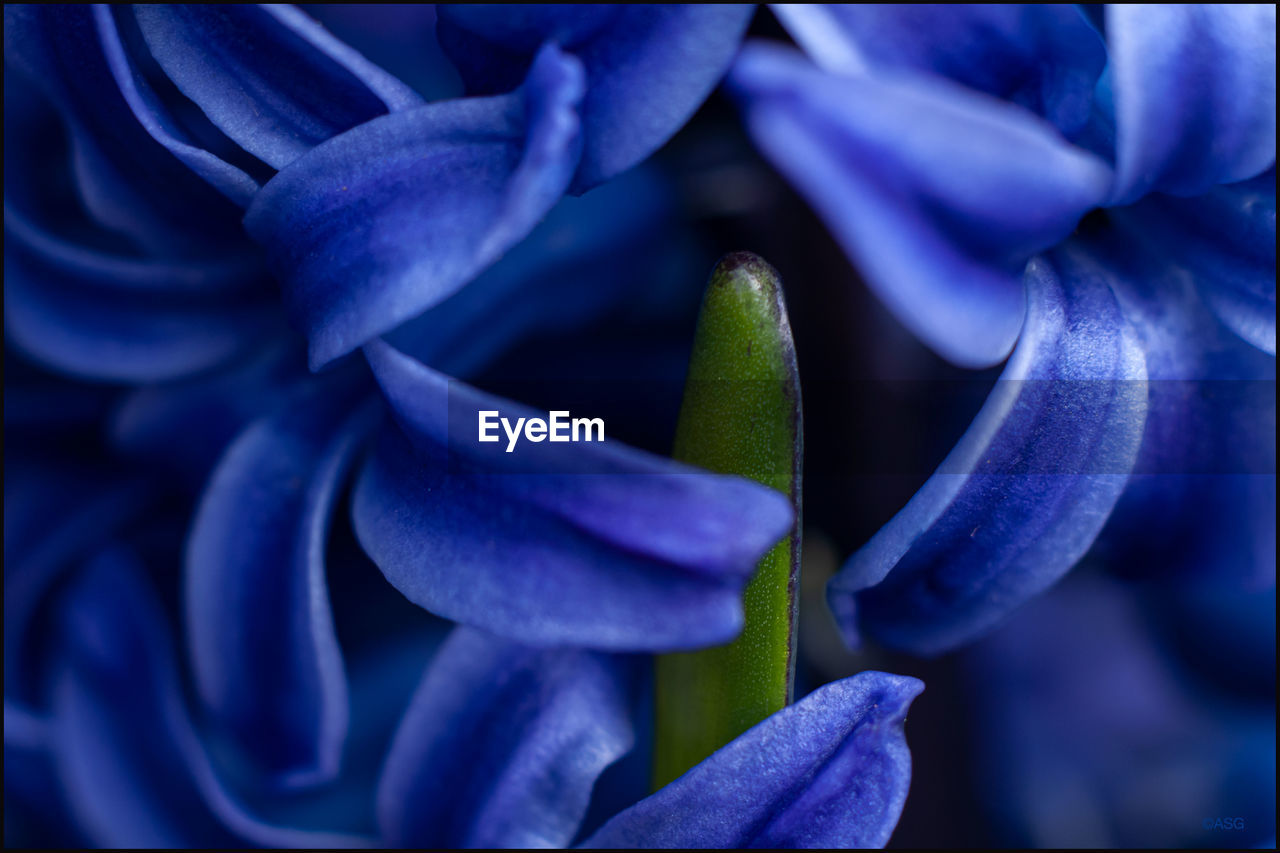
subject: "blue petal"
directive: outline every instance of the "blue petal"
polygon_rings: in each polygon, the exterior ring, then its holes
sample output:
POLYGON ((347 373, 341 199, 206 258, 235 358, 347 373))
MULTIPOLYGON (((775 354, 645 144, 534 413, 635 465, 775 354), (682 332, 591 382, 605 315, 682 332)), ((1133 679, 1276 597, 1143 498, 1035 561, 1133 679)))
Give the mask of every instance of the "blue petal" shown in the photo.
POLYGON ((248 151, 279 170, 321 142, 386 112, 419 107, 423 100, 408 87, 365 59, 296 7, 263 5, 215 6, 188 5, 138 5, 135 10, 140 29, 157 62, 183 93, 198 105, 218 128, 248 151))
POLYGON ((269 304, 257 294, 222 297, 174 292, 183 282, 216 283, 239 280, 240 270, 225 261, 171 261, 125 257, 69 243, 54 235, 33 228, 6 208, 4 320, 7 341, 31 359, 57 371, 89 379, 130 382, 159 381, 187 376, 226 363, 259 343, 281 323, 269 304))
POLYGON ((216 775, 185 708, 169 633, 158 601, 129 551, 107 551, 86 569, 69 591, 62 612, 67 651, 56 682, 53 721, 58 769, 79 824, 98 845, 113 847, 239 847, 247 843, 271 847, 367 846, 370 840, 267 824, 250 815, 216 775))
POLYGON ((854 556, 828 585, 828 598, 847 641, 854 645, 860 627, 888 645, 926 654, 942 652, 975 637, 1067 572, 1092 544, 1124 488, 1139 451, 1146 419, 1147 389, 1143 354, 1102 271, 1081 255, 1064 248, 1049 260, 1037 259, 1028 268, 1028 313, 1024 333, 996 388, 957 446, 911 501, 854 556))
POLYGON ((330 610, 324 556, 330 517, 346 471, 378 412, 360 404, 347 375, 336 380, 298 389, 279 411, 253 423, 232 444, 216 468, 195 515, 187 551, 185 598, 191 656, 201 701, 284 786, 306 786, 335 777, 347 728, 347 684, 330 610))
POLYGON ((313 149, 271 180, 257 196, 244 222, 249 231, 265 248, 284 287, 287 307, 310 341, 312 366, 318 367, 433 306, 468 282, 527 234, 562 195, 577 161, 580 143, 575 108, 582 94, 581 66, 574 60, 549 47, 539 55, 522 90, 501 98, 451 100, 372 120, 313 149))
POLYGON ((601 771, 631 749, 633 737, 628 712, 628 688, 622 667, 604 656, 579 650, 534 650, 461 626, 450 636, 424 676, 397 731, 377 791, 381 838, 391 846, 433 848, 564 847, 571 841, 586 810, 591 791, 601 771))
POLYGON ((657 302, 665 313, 674 299, 664 299, 664 281, 682 289, 691 282, 688 272, 699 267, 699 259, 690 256, 688 224, 679 217, 674 194, 659 175, 640 168, 583 196, 563 198, 531 234, 468 286, 385 336, 389 344, 449 376, 468 378, 516 345, 537 334, 542 340, 586 328, 602 315, 613 316, 624 303, 633 314, 635 301, 657 302))
POLYGON ((1070 138, 1082 130, 1090 115, 1094 87, 1106 63, 1106 50, 1099 35, 1078 10, 1068 5, 984 4, 923 5, 907 4, 780 4, 772 7, 777 17, 808 54, 826 70, 845 74, 865 72, 868 66, 922 70, 942 75, 973 89, 1016 103, 1046 118, 1070 138))
POLYGON ((183 129, 168 112, 128 54, 115 15, 131 13, 124 10, 114 10, 104 5, 94 6, 94 18, 106 61, 119 91, 138 122, 154 140, 239 206, 246 207, 259 186, 258 182, 247 173, 208 150, 183 129))
MULTIPOLYGON (((57 107, 67 125, 73 146, 73 166, 78 192, 92 218, 102 227, 124 235, 150 252, 165 256, 236 245, 243 241, 238 208, 153 137, 139 121, 116 80, 90 6, 58 5, 9 5, 5 7, 5 58, 41 87, 57 107)), ((31 170, 35 163, 27 161, 22 168, 31 170)), ((10 102, 6 94, 6 117, 10 102)), ((6 176, 6 198, 10 195, 6 176)), ((6 119, 6 138, 10 122, 6 119)))
MULTIPOLYGON (((1233 587, 1274 586, 1276 565, 1275 486, 1276 442, 1275 360, 1222 326, 1203 303, 1193 276, 1175 262, 1182 250, 1170 247, 1158 229, 1150 243, 1152 220, 1141 214, 1146 204, 1109 214, 1118 227, 1097 233, 1087 249, 1108 269, 1124 313, 1140 337, 1150 381, 1146 438, 1129 484, 1099 545, 1102 557, 1120 573, 1171 581, 1193 578, 1233 587)), ((1247 266, 1249 256, 1241 254, 1236 263, 1247 266)), ((1192 252, 1197 248, 1194 238, 1186 239, 1192 252)))
POLYGON ((1232 183, 1254 177, 1274 165, 1276 153, 1276 13, 1274 4, 1242 5, 1192 4, 1144 5, 1108 4, 1106 21, 1117 131, 1116 184, 1111 197, 1116 204, 1133 201, 1152 189, 1180 195, 1197 195, 1220 183, 1232 183))
POLYGON ((503 5, 446 5, 438 8, 440 44, 457 66, 471 93, 508 92, 539 46, 548 41, 559 45, 581 60, 586 70, 587 92, 582 105, 584 152, 570 191, 578 194, 606 181, 650 156, 684 125, 722 79, 734 57, 753 12, 751 5, 692 4, 599 6, 565 5, 520 6, 518 11, 503 5))
POLYGON ((876 672, 865 672, 820 688, 799 702, 776 713, 720 749, 671 784, 614 817, 581 845, 586 848, 807 848, 884 847, 896 825, 910 784, 910 755, 903 732, 908 705, 924 688, 917 679, 876 672))
POLYGON ((944 357, 964 366, 991 366, 1004 358, 1017 337, 1025 307, 1020 275, 1031 255, 1070 234, 1081 215, 1104 198, 1111 176, 1101 161, 1064 143, 1053 128, 1023 110, 968 91, 943 80, 840 77, 823 73, 791 51, 757 45, 746 48, 729 81, 745 109, 750 131, 759 147, 814 205, 877 294, 905 325, 944 357))
POLYGON ((1119 214, 1139 221, 1138 236, 1150 245, 1152 251, 1166 256, 1192 274, 1206 302, 1226 325, 1251 344, 1273 356, 1276 352, 1276 177, 1274 168, 1260 176, 1242 183, 1217 187, 1192 200, 1154 194, 1141 202, 1132 210, 1119 214))
POLYGON ((612 650, 678 650, 726 642, 742 629, 741 591, 761 556, 788 531, 793 513, 784 495, 743 479, 702 472, 613 443, 529 444, 516 453, 475 441, 478 410, 498 410, 510 418, 534 416, 535 412, 451 381, 379 342, 366 347, 367 357, 399 424, 386 427, 377 452, 359 477, 353 499, 353 519, 360 542, 391 582, 409 599, 442 616, 532 644, 572 644, 612 650))

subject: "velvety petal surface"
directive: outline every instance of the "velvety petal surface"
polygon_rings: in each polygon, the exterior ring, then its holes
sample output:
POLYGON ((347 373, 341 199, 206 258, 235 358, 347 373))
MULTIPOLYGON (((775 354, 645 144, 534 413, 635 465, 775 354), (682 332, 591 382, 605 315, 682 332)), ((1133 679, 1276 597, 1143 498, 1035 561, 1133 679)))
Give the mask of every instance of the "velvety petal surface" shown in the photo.
POLYGON ((772 9, 787 30, 820 66, 835 73, 858 74, 877 68, 900 68, 938 73, 968 87, 1020 105, 1046 118, 1069 137, 1083 128, 1090 114, 1094 87, 1107 61, 1103 40, 1077 8, 1066 4, 957 4, 935 5, 899 4, 777 4, 772 9))
POLYGON ((1274 164, 1276 155, 1276 13, 1274 4, 1112 4, 1107 6, 1106 23, 1117 134, 1115 203, 1132 202, 1152 189, 1185 196, 1201 194, 1217 184, 1238 182, 1256 176, 1274 164))
POLYGON ((263 822, 249 813, 217 776, 186 710, 170 637, 161 606, 131 553, 112 549, 91 563, 70 589, 62 611, 65 650, 54 693, 53 740, 60 777, 75 817, 95 844, 112 847, 239 847, 247 844, 274 847, 368 846, 371 839, 292 829, 263 822))
POLYGON ((600 772, 632 747, 626 662, 595 653, 569 649, 532 649, 464 626, 454 630, 427 670, 396 733, 377 791, 381 837, 393 847, 565 847, 573 838, 600 772))
POLYGON ((550 46, 539 54, 522 89, 507 96, 449 101, 398 112, 369 121, 314 148, 272 179, 256 197, 244 222, 251 235, 262 244, 284 289, 287 308, 310 340, 312 367, 323 365, 448 297, 524 237, 562 195, 577 164, 580 142, 576 107, 582 95, 582 70, 577 61, 550 46))
POLYGON ((282 168, 320 142, 389 111, 408 109, 422 104, 422 99, 405 85, 363 57, 293 5, 138 5, 135 10, 139 26, 154 57, 170 78, 227 136, 276 169, 282 168))
POLYGON ((494 409, 512 421, 539 413, 452 381, 378 341, 366 347, 366 355, 397 421, 384 429, 376 454, 360 474, 353 498, 353 519, 360 542, 391 582, 411 600, 440 615, 534 644, 570 644, 617 650, 674 650, 728 641, 742 628, 741 591, 759 559, 791 527, 792 509, 782 494, 740 478, 710 474, 612 442, 525 443, 509 455, 501 443, 477 443, 478 412, 494 409))
POLYGON ((581 108, 584 142, 581 162, 573 180, 572 191, 579 194, 648 158, 684 125, 722 79, 735 55, 753 12, 751 5, 713 4, 663 5, 528 5, 514 11, 509 5, 441 5, 438 30, 442 48, 457 66, 470 92, 486 94, 511 90, 539 47, 547 41, 559 45, 580 59, 586 71, 587 90, 581 108))
POLYGON ((1085 255, 1065 248, 1032 263, 1027 270, 1028 317, 1017 349, 978 416, 946 460, 904 508, 846 563, 828 585, 828 599, 847 642, 855 644, 861 630, 885 644, 923 654, 939 653, 975 637, 1068 571, 1092 544, 1120 496, 1137 458, 1145 427, 1148 391, 1144 358, 1137 336, 1128 326, 1104 272, 1085 255))
POLYGON ((915 678, 876 672, 866 672, 825 686, 762 721, 656 793, 618 814, 581 845, 586 848, 863 848, 884 846, 896 825, 910 784, 910 754, 902 731, 909 704, 924 688, 915 678))
POLYGON ((793 51, 753 44, 745 50, 730 79, 756 144, 818 211, 876 293, 904 324, 939 354, 962 366, 991 366, 1006 357, 1021 327, 1024 310, 1022 270, 1032 255, 1069 235, 1081 216, 1106 196, 1111 174, 1100 160, 1065 143, 1053 127, 1022 109, 933 78, 845 77, 824 73, 793 51))
POLYGON ((204 491, 188 542, 184 592, 190 653, 200 697, 213 716, 288 787, 313 784, 336 777, 348 721, 347 684, 329 603, 324 557, 331 514, 349 464, 379 416, 359 391, 358 376, 339 374, 295 391, 279 411, 252 423, 226 451, 204 491))

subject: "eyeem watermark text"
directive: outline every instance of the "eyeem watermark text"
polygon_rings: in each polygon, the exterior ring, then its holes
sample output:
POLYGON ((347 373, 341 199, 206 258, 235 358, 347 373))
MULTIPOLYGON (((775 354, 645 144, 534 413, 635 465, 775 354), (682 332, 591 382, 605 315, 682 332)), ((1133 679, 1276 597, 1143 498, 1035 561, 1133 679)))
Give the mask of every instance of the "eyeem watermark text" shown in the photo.
POLYGON ((506 453, 512 453, 522 434, 526 440, 537 443, 546 440, 554 442, 604 441, 604 422, 602 418, 571 418, 569 411, 549 411, 549 420, 535 417, 527 418, 517 418, 513 426, 509 418, 501 417, 498 410, 479 410, 478 415, 478 442, 500 442, 499 425, 507 438, 506 453))

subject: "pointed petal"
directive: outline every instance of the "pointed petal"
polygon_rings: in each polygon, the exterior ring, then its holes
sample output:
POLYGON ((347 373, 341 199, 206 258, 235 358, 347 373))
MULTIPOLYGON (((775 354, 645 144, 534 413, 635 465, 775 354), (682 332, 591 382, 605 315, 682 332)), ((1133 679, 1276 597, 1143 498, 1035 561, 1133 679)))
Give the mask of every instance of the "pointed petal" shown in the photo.
POLYGON ((1024 304, 1021 272, 1033 253, 1056 243, 1072 231, 1081 215, 1104 198, 1111 176, 1101 161, 1064 143, 1053 128, 1021 109, 960 88, 943 80, 840 77, 821 72, 792 51, 749 45, 729 80, 744 108, 750 132, 765 154, 813 204, 880 298, 910 330, 946 358, 964 366, 991 366, 1006 357, 1021 326, 1024 304))
POLYGON ((569 649, 534 650, 463 626, 455 630, 428 668, 396 733, 377 792, 381 836, 393 847, 565 847, 574 837, 599 773, 632 747, 625 663, 594 653, 569 649))
POLYGON ((528 444, 518 454, 475 441, 479 410, 499 410, 508 418, 533 416, 533 411, 453 382, 379 342, 369 345, 365 352, 398 422, 385 429, 376 454, 359 477, 352 503, 355 527, 361 543, 391 582, 411 600, 440 615, 533 644, 567 643, 605 649, 685 649, 729 640, 742 628, 741 591, 760 558, 791 527, 792 509, 782 494, 744 479, 711 474, 609 442, 528 444))
POLYGON ((891 69, 900 68, 937 73, 968 87, 1020 105, 1047 119, 1069 137, 1081 130, 1089 117, 1094 88, 1106 62, 1106 49, 1097 32, 1076 8, 1063 4, 953 4, 928 6, 911 4, 777 4, 772 9, 787 30, 819 65, 834 73, 860 73, 871 67, 891 69))
POLYGON ((1256 176, 1274 164, 1276 155, 1276 12, 1274 4, 1145 4, 1141 5, 1111 4, 1106 9, 1106 27, 1111 63, 1117 135, 1115 205, 1134 201, 1152 189, 1187 196, 1203 193, 1216 184, 1237 182, 1256 176))
POLYGON ((582 193, 643 161, 674 135, 703 103, 727 71, 753 13, 753 6, 721 4, 588 6, 551 4, 520 7, 519 13, 504 5, 439 6, 441 45, 459 69, 471 93, 507 92, 539 46, 550 40, 581 60, 586 71, 587 88, 582 107, 584 149, 571 192, 582 193))
POLYGON ((825 686, 762 721, 656 793, 615 816, 581 845, 585 848, 653 847, 658 848, 824 848, 863 848, 884 846, 896 825, 910 783, 910 756, 903 732, 907 708, 924 687, 917 679, 876 672, 866 672, 825 686))
POLYGON ((270 181, 257 196, 244 222, 248 231, 265 249, 284 286, 286 305, 311 342, 311 363, 317 368, 442 301, 482 271, 529 232, 562 195, 577 162, 579 138, 575 108, 581 96, 581 69, 577 61, 549 46, 530 70, 529 78, 518 92, 498 98, 454 100, 426 106, 372 120, 311 150, 270 181))
POLYGON ((903 509, 851 558, 829 584, 827 596, 847 641, 854 645, 860 627, 888 645, 927 655, 944 651, 985 631, 1025 600, 1044 590, 1072 567, 1093 542, 1121 494, 1137 458, 1144 430, 1148 392, 1143 354, 1100 268, 1065 248, 1028 268, 1028 317, 1017 349, 984 407, 951 454, 903 509))
POLYGON ((337 775, 348 715, 347 683, 330 609, 324 559, 330 516, 351 460, 374 425, 378 413, 352 392, 349 376, 296 391, 282 409, 251 424, 229 448, 214 471, 195 516, 187 550, 185 597, 191 657, 200 697, 215 718, 287 786, 307 786, 337 775))

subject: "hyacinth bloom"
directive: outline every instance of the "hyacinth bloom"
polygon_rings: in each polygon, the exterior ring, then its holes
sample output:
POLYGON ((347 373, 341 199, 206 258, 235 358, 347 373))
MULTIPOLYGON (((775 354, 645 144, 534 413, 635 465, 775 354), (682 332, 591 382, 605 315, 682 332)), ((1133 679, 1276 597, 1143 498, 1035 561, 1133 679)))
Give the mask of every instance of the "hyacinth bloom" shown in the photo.
POLYGON ((623 179, 580 201, 569 200, 635 166, 682 126, 729 68, 751 7, 552 9, 451 11, 439 21, 440 40, 468 93, 431 102, 292 7, 11 7, 6 9, 6 133, 6 342, 27 359, 72 381, 36 377, 15 401, 23 448, 6 490, 6 789, 48 841, 109 846, 566 846, 585 833, 588 846, 883 845, 895 825, 911 774, 901 723, 920 682, 874 672, 832 684, 755 726, 673 783, 584 828, 598 776, 632 749, 638 662, 615 653, 684 650, 725 643, 743 629, 742 590, 760 557, 794 525, 791 502, 773 490, 610 442, 536 449, 517 461, 460 439, 481 410, 535 414, 441 373, 475 374, 530 333, 573 329, 611 311, 643 307, 650 280, 619 275, 620 257, 635 253, 657 277, 682 259, 668 223, 671 205, 652 180, 623 179), (66 452, 105 419, 107 444, 77 464, 66 452), (85 383, 124 386, 102 413, 85 383), (404 600, 369 591, 371 562, 404 600), (186 654, 171 640, 176 615, 186 654))
POLYGON ((1094 546, 1130 574, 1213 580, 1264 591, 1275 583, 1275 12, 1272 6, 1110 6, 1100 15, 1065 6, 778 7, 778 17, 807 55, 765 43, 748 46, 731 80, 760 149, 814 205, 885 305, 928 345, 955 364, 981 368, 1009 359, 986 406, 940 468, 899 514, 851 558, 830 586, 830 602, 849 643, 869 633, 885 644, 923 653, 940 653, 974 638, 1058 579, 1094 546))
MULTIPOLYGON (((978 844, 1221 844, 1274 838, 1274 10, 1269 7, 6 6, 5 759, 6 845, 203 847, 883 847, 897 833, 955 842, 931 817, 939 764, 955 759, 992 829, 978 844), (840 397, 786 317, 794 286, 836 317, 828 272, 798 282, 746 254, 729 254, 692 327, 705 274, 718 254, 789 249, 778 179, 750 151, 750 141, 809 204, 900 325, 951 364, 1005 372, 971 427, 921 490, 839 571, 816 609, 798 603, 803 393, 840 397), (537 418, 565 391, 608 423, 604 442, 476 442, 477 417, 537 418), (821 676, 795 624, 825 625, 870 648, 821 676), (718 393, 694 390, 710 364, 787 369, 718 393), (765 309, 704 326, 719 281, 765 309), (966 722, 903 734, 908 709, 966 722), (965 645, 937 668, 878 646, 927 657, 965 645), (690 752, 676 740, 689 728, 715 734, 690 752), (749 39, 785 33, 799 49, 749 39)), ((821 257, 827 234, 802 234, 793 250, 821 257)), ((806 502, 805 525, 845 512, 806 502)))

